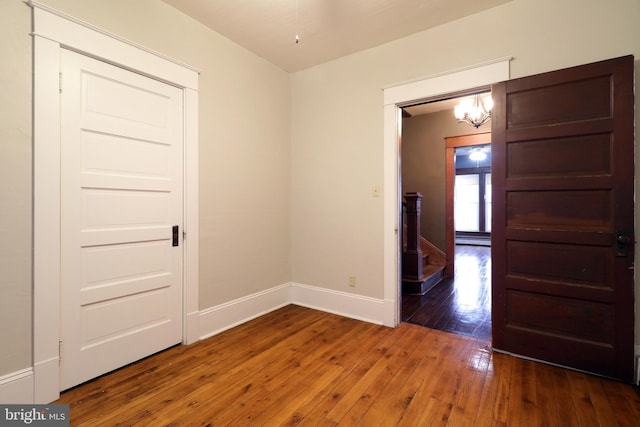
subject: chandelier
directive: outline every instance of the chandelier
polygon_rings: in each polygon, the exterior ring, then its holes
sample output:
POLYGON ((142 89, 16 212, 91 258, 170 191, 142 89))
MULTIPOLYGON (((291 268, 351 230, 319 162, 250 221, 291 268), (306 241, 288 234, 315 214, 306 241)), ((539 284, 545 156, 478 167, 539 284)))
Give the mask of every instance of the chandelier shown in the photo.
POLYGON ((491 110, 493 106, 493 102, 490 95, 481 96, 480 94, 477 94, 472 97, 462 99, 459 104, 455 106, 454 113, 458 123, 465 123, 478 128, 491 119, 491 110))
POLYGON ((480 148, 476 148, 472 149, 468 157, 469 157, 470 160, 478 162, 484 160, 488 157, 487 156, 485 148, 481 147, 480 148))

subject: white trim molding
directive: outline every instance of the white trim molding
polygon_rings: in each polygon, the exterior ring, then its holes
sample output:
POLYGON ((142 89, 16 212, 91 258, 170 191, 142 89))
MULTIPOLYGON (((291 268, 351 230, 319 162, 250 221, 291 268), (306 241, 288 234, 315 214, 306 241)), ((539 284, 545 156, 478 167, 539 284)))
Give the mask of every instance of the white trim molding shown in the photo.
POLYGON ((400 107, 428 99, 434 100, 445 95, 488 86, 509 79, 511 56, 428 77, 383 88, 384 92, 384 194, 384 219, 383 223, 384 247, 383 255, 384 275, 384 312, 385 325, 394 327, 400 324, 400 250, 399 230, 401 207, 401 168, 400 164, 401 114, 400 107))
POLYGON ((290 282, 209 308, 199 313, 199 338, 204 339, 208 338, 289 304, 297 305, 335 314, 371 323, 383 325, 386 323, 384 317, 384 308, 390 302, 379 299, 297 283, 290 282))
POLYGON ((291 303, 290 290, 291 285, 287 283, 273 288, 227 302, 207 309, 200 312, 199 319, 199 332, 200 339, 205 339, 227 330, 272 311, 287 305, 291 303))
POLYGON ((291 302, 296 305, 307 307, 367 322, 381 325, 385 324, 384 314, 383 309, 385 305, 384 300, 323 288, 296 283, 292 283, 291 297, 291 302))
POLYGON ((155 79, 165 81, 184 88, 198 89, 198 75, 200 70, 97 27, 34 0, 28 2, 33 7, 34 29, 34 35, 51 40, 66 48, 90 55, 141 73, 146 74, 155 79))
POLYGON ((33 370, 30 368, 18 371, 0 377, 0 402, 3 404, 22 404, 32 402, 34 398, 33 393, 34 390, 33 385, 33 370))
POLYGON ((199 246, 198 212, 198 70, 144 48, 136 44, 68 16, 36 1, 30 1, 33 8, 34 70, 34 97, 33 101, 34 127, 34 175, 33 180, 34 208, 34 245, 33 266, 34 270, 33 333, 33 384, 31 400, 35 403, 47 403, 59 398, 60 276, 60 114, 59 90, 60 50, 64 48, 110 63, 167 83, 182 89, 184 106, 184 229, 188 238, 184 238, 183 317, 183 343, 190 343, 198 340, 199 246))

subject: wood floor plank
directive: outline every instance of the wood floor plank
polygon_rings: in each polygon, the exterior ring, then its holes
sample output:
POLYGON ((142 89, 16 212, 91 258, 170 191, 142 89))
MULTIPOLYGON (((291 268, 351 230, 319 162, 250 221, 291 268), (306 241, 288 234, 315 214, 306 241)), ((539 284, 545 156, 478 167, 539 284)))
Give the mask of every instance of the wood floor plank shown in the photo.
MULTIPOLYGON (((495 397, 492 403, 493 413, 493 420, 499 423, 507 424, 508 419, 510 399, 511 397, 509 393, 510 388, 510 384, 512 380, 511 376, 514 359, 510 356, 503 354, 494 354, 493 362, 494 381, 495 379, 497 388, 495 397)), ((518 398, 518 396, 514 396, 513 398, 518 398)))
POLYGON ((602 384, 604 392, 611 406, 612 411, 615 415, 618 425, 622 426, 635 425, 640 419, 640 389, 636 387, 633 394, 630 396, 624 388, 620 388, 617 383, 604 380, 603 379, 602 384))
POLYGON ((359 353, 360 357, 360 361, 353 364, 354 368, 350 371, 339 381, 327 388, 321 389, 316 399, 309 401, 304 405, 296 409, 291 420, 300 425, 315 425, 322 420, 327 420, 324 424, 336 424, 326 419, 327 415, 358 382, 373 369, 378 365, 378 370, 384 364, 379 360, 385 356, 389 348, 397 338, 400 333, 396 330, 392 334, 388 328, 377 329, 375 336, 371 336, 371 340, 358 341, 361 345, 359 353), (366 344, 376 344, 370 347, 366 344))
POLYGON ((574 404, 572 396, 571 386, 568 377, 569 371, 555 367, 551 369, 551 373, 553 385, 553 397, 556 403, 556 415, 559 420, 561 420, 561 426, 575 427, 580 425, 577 415, 577 409, 574 404))
POLYGON ((558 368, 538 363, 532 363, 534 369, 536 401, 536 408, 538 412, 546 415, 538 418, 539 427, 560 427, 565 425, 564 420, 558 417, 559 408, 558 406, 559 402, 554 398, 553 379, 551 371, 558 368))
POLYGON ((596 413, 596 418, 601 426, 611 422, 611 420, 615 420, 616 416, 605 392, 603 387, 601 378, 593 376, 589 376, 585 378, 586 390, 596 413))
POLYGON ((498 382, 493 371, 493 366, 492 368, 487 369, 485 379, 481 393, 478 411, 475 417, 473 425, 491 425, 494 419, 494 403, 498 395, 498 382))
POLYGON ((396 360, 389 359, 389 369, 385 373, 386 378, 382 378, 378 383, 380 390, 371 387, 366 393, 381 396, 377 399, 374 399, 364 415, 356 417, 356 425, 368 426, 385 425, 395 425, 401 417, 413 398, 416 390, 404 390, 403 388, 409 378, 415 375, 418 367, 428 350, 429 342, 421 328, 413 325, 405 325, 411 330, 403 342, 397 342, 402 351, 396 360))
MULTIPOLYGON (((385 412, 384 417, 378 416, 379 420, 383 419, 385 423, 381 425, 397 425, 402 420, 413 416, 408 412, 410 407, 419 408, 422 404, 419 400, 418 392, 425 379, 431 375, 438 351, 438 347, 434 345, 433 339, 422 339, 419 345, 415 350, 411 361, 409 362, 410 366, 416 365, 411 372, 407 372, 404 380, 399 374, 396 378, 396 384, 393 389, 387 389, 384 395, 389 404, 376 404, 375 411, 370 411, 369 416, 378 413, 385 412), (385 410, 385 406, 389 407, 389 410, 385 410), (400 388, 396 386, 402 384, 400 388)), ((376 425, 371 417, 368 418, 374 423, 370 425, 376 425)))
POLYGON ((406 348, 411 349, 415 348, 417 336, 416 329, 409 327, 411 325, 401 325, 405 333, 397 336, 397 340, 389 348, 385 354, 384 358, 380 358, 376 364, 346 393, 342 397, 336 406, 327 414, 326 418, 331 421, 348 425, 356 425, 370 406, 372 396, 379 396, 380 390, 384 388, 407 356, 406 348))
POLYGON ((537 403, 535 385, 535 376, 533 364, 530 361, 522 359, 514 359, 512 365, 511 378, 509 393, 510 398, 509 403, 509 414, 508 418, 518 425, 525 425, 529 424, 539 426, 540 422, 538 419, 539 412, 536 407, 537 403))
POLYGON ((450 357, 444 360, 439 374, 439 378, 431 391, 431 396, 437 400, 433 413, 422 413, 417 425, 425 425, 430 422, 434 422, 440 425, 456 425, 449 423, 452 416, 454 417, 455 402, 462 387, 462 384, 467 382, 468 378, 464 376, 466 364, 474 350, 473 340, 467 339, 458 341, 455 335, 446 335, 450 342, 450 346, 453 350, 450 357), (455 339, 457 345, 452 345, 455 339))
POLYGON ((482 394, 488 374, 487 370, 491 360, 491 351, 489 346, 485 343, 481 341, 474 341, 473 350, 464 368, 463 377, 469 379, 462 382, 460 389, 456 396, 452 413, 449 419, 449 424, 456 426, 473 426, 475 422, 480 409, 482 394))
POLYGON ((271 423, 289 405, 294 406, 297 399, 304 400, 318 392, 316 388, 325 382, 317 380, 325 375, 334 378, 345 371, 345 363, 357 350, 357 336, 366 333, 370 326, 347 319, 343 319, 354 324, 346 334, 343 329, 334 328, 335 335, 319 334, 317 341, 318 347, 310 345, 305 346, 301 359, 290 360, 290 366, 287 370, 276 373, 278 380, 263 386, 264 401, 257 401, 243 408, 242 415, 228 421, 233 425, 240 425, 246 423, 260 425, 271 423), (288 382, 295 382, 299 385, 295 390, 282 385, 288 382))
POLYGON ((288 306, 191 346, 177 346, 62 393, 59 403, 70 403, 71 426, 153 425, 166 426, 226 425, 307 426, 480 426, 590 426, 636 425, 640 415, 640 398, 636 387, 609 380, 492 352, 486 341, 407 324, 391 329, 301 307, 288 306))
POLYGON ((399 426, 416 426, 423 415, 430 412, 425 411, 425 405, 430 404, 433 408, 436 402, 431 400, 436 393, 435 389, 445 372, 444 367, 448 362, 446 361, 455 358, 456 346, 452 344, 449 334, 443 333, 435 333, 430 336, 432 336, 430 354, 428 359, 430 363, 425 371, 421 371, 424 379, 420 384, 414 396, 407 409, 398 423, 399 426))
POLYGON ((598 426, 597 415, 586 386, 586 379, 584 375, 576 372, 567 372, 567 377, 569 381, 569 386, 571 391, 571 395, 574 406, 576 409, 576 413, 578 420, 578 424, 581 426, 598 426))

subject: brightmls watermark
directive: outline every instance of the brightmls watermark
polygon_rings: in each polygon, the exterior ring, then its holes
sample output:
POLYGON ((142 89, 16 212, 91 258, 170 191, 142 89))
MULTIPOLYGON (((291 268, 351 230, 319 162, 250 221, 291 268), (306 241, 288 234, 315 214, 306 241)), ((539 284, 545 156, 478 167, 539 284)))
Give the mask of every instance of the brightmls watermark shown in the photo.
POLYGON ((0 427, 19 426, 39 426, 70 427, 70 422, 69 418, 70 414, 68 404, 44 404, 24 405, 16 404, 4 405, 0 404, 0 427))

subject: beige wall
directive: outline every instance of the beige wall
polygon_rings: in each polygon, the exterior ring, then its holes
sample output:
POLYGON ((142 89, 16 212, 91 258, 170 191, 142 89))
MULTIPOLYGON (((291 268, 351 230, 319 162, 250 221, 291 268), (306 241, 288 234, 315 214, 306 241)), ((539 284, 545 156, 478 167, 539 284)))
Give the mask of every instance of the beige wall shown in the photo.
POLYGON ((401 161, 402 193, 419 191, 423 196, 421 218, 421 235, 446 253, 446 187, 445 137, 448 137, 486 132, 491 130, 490 122, 478 129, 465 124, 459 124, 455 118, 452 109, 403 119, 402 127, 401 161))
POLYGON ((31 20, 31 9, 21 1, 15 0, 0 2, 0 50, 2 57, 0 64, 0 341, 0 375, 26 368, 31 364, 31 220, 31 159, 32 149, 31 134, 31 39, 29 35, 31 20))
POLYGON ((393 85, 509 56, 514 58, 511 64, 511 77, 519 77, 629 54, 640 57, 640 4, 637 0, 514 0, 501 6, 371 49, 354 54, 292 75, 292 261, 294 281, 377 298, 383 298, 383 219, 382 198, 371 197, 371 187, 383 182, 383 88, 393 85), (358 275, 356 289, 348 287, 348 275, 358 275))

